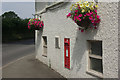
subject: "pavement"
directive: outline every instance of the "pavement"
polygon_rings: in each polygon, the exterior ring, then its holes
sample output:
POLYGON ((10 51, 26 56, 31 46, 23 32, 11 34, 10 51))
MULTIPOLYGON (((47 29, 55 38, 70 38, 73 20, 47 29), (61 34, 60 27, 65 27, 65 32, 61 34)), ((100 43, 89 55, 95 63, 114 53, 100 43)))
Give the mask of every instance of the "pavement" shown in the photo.
POLYGON ((58 73, 52 69, 50 68, 46 65, 39 61, 40 60, 35 59, 35 54, 30 54, 32 55, 27 55, 27 56, 20 58, 19 59, 15 61, 5 65, 4 67, 3 65, 2 72, 2 77, 5 78, 59 78, 67 80, 64 78, 58 73))

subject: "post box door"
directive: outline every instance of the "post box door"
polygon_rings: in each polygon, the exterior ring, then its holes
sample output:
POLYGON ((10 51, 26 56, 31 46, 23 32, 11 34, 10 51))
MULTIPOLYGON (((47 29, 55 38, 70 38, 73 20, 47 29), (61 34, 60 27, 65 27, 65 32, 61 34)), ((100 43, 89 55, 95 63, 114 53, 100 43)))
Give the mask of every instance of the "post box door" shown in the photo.
POLYGON ((64 41, 64 64, 65 68, 71 69, 70 68, 70 39, 69 38, 65 38, 64 41))

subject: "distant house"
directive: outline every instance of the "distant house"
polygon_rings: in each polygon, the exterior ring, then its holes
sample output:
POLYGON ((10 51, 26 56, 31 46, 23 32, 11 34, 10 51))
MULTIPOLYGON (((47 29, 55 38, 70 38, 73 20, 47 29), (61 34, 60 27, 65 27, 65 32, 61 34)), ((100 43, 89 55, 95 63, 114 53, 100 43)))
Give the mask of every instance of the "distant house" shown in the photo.
POLYGON ((76 29, 78 26, 73 20, 69 18, 65 18, 69 11, 71 10, 69 9, 72 4, 72 2, 51 2, 53 3, 47 2, 39 2, 36 0, 35 4, 35 8, 36 16, 38 19, 40 15, 42 17, 41 18, 44 22, 44 27, 43 31, 37 30, 35 31, 36 43, 36 58, 46 64, 53 69, 58 72, 63 76, 67 78, 97 78, 95 77, 102 78, 118 78, 118 2, 98 2, 99 7, 98 10, 98 14, 100 15, 101 19, 100 25, 99 25, 98 29, 94 30, 89 30, 85 32, 82 32, 76 29))

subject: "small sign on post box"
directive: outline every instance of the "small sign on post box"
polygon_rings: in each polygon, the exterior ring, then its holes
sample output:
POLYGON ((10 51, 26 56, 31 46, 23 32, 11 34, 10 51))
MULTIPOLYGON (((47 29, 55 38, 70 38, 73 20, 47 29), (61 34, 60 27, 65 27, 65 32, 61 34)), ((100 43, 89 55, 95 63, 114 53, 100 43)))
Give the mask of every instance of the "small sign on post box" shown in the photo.
POLYGON ((70 68, 70 39, 68 38, 64 38, 64 64, 65 68, 71 69, 70 68))

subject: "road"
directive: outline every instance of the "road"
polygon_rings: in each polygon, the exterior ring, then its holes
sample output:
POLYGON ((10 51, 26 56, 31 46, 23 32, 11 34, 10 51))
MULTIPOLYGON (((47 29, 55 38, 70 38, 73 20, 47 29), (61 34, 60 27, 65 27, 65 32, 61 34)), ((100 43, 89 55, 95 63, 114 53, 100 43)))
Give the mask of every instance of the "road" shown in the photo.
POLYGON ((35 50, 34 39, 30 39, 32 40, 25 40, 17 42, 8 43, 4 44, 2 44, 2 66, 3 66, 18 59, 29 54, 35 54, 35 50))

